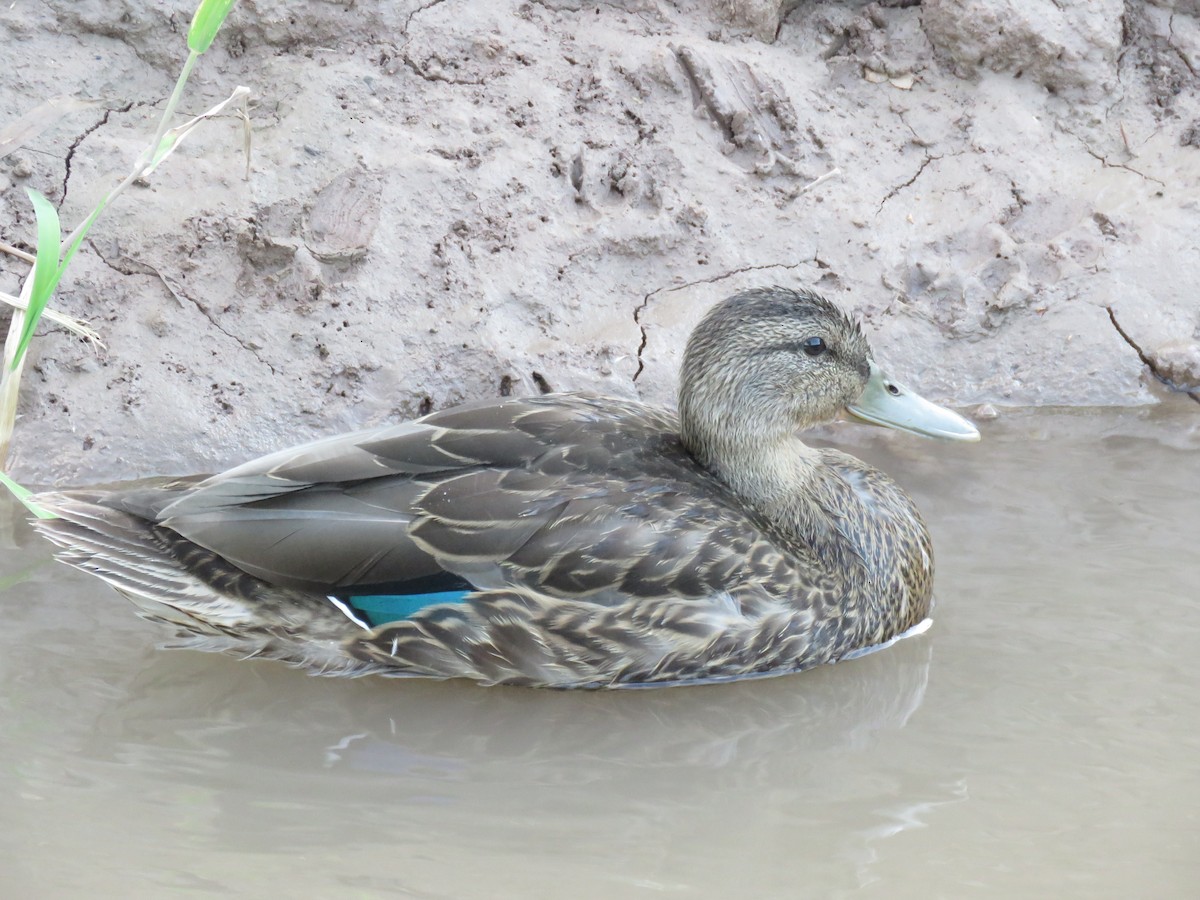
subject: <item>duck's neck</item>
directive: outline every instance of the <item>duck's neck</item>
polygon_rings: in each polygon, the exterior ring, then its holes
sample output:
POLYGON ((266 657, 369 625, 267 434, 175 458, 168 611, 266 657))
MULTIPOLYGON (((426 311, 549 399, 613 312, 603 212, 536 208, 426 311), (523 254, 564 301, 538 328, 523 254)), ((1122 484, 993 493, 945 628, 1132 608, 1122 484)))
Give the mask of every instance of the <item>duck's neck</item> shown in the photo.
POLYGON ((726 433, 709 441, 696 441, 684 431, 684 444, 695 459, 732 490, 746 505, 768 521, 781 536, 797 546, 815 553, 830 566, 844 567, 858 559, 858 551, 841 532, 839 525, 849 511, 843 508, 847 498, 830 479, 832 474, 824 462, 820 451, 807 445, 793 432, 768 432, 755 439, 738 440, 738 436, 726 433))
POLYGON ((722 441, 688 446, 689 453, 748 504, 767 517, 776 520, 809 491, 820 464, 819 452, 805 444, 794 434, 753 441, 722 441))
POLYGON ((714 369, 684 359, 679 396, 680 439, 689 453, 754 511, 767 520, 787 543, 815 552, 832 565, 843 559, 845 542, 838 531, 839 521, 848 510, 843 509, 845 498, 829 480, 831 475, 820 451, 805 444, 797 434, 804 428, 829 417, 813 413, 809 421, 803 404, 784 404, 778 396, 762 390, 748 390, 740 381, 714 376, 714 369))

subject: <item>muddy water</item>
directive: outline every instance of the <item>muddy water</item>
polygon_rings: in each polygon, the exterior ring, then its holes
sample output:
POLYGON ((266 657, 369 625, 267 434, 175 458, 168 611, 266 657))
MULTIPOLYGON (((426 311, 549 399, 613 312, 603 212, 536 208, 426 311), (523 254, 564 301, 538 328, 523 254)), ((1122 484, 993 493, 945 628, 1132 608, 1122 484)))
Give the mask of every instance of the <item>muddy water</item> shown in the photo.
POLYGON ((931 524, 940 561, 934 628, 879 654, 793 677, 715 687, 622 693, 556 693, 447 684, 314 679, 275 664, 155 649, 156 630, 107 587, 56 563, 14 512, 0 560, 0 897, 204 895, 439 898, 1143 896, 1200 897, 1200 414, 1182 401, 1154 411, 1016 415, 985 425, 985 443, 962 448, 850 429, 841 444, 891 471, 917 498, 931 524))

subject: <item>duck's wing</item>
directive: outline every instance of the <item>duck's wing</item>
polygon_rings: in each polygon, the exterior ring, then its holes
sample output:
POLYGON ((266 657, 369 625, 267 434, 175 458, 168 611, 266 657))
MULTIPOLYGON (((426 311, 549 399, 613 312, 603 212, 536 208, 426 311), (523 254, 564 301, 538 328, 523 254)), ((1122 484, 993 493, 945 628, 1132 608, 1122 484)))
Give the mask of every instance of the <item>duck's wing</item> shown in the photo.
POLYGON ((125 509, 143 508, 156 522, 271 584, 349 595, 372 591, 439 590, 450 576, 485 590, 518 583, 551 595, 604 599, 637 594, 704 595, 728 583, 755 554, 758 569, 786 564, 760 529, 732 507, 728 495, 681 450, 670 414, 641 406, 576 395, 512 400, 452 409, 406 424, 329 439, 259 459, 210 478, 172 497, 127 496, 125 509))
POLYGON ((145 518, 218 555, 247 572, 274 584, 325 591, 360 585, 377 585, 434 579, 444 570, 408 536, 418 499, 441 481, 482 468, 521 469, 546 450, 545 444, 517 425, 534 411, 553 418, 571 418, 571 404, 533 408, 530 401, 514 400, 457 407, 411 422, 335 436, 261 457, 196 483, 182 483, 179 490, 157 488, 133 491, 113 497, 112 505, 145 518))

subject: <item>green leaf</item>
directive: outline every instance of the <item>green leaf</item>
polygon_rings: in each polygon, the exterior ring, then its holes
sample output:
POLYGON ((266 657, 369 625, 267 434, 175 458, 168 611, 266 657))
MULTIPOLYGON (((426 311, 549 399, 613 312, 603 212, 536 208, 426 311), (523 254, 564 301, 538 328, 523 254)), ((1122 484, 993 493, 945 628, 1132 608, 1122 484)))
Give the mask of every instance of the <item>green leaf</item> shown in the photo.
POLYGON ((65 252, 58 271, 58 279, 62 276, 82 242, 99 216, 105 209, 111 197, 110 193, 103 198, 78 230, 78 234, 65 252))
POLYGON ((207 51, 236 0, 201 0, 192 21, 188 36, 188 48, 199 55, 207 51))
POLYGON ((151 156, 151 158, 144 172, 144 177, 148 176, 171 151, 178 139, 178 135, 172 131, 168 131, 160 141, 158 146, 151 156))
POLYGON ((40 518, 47 519, 60 518, 56 514, 43 509, 31 500, 32 494, 29 490, 18 484, 0 470, 0 484, 7 488, 19 502, 23 504, 31 513, 40 518))
POLYGON ((15 371, 27 349, 42 313, 46 307, 62 274, 59 265, 61 229, 57 211, 47 198, 38 192, 27 188, 26 191, 34 208, 37 221, 37 251, 32 275, 33 283, 19 341, 13 359, 12 369, 15 371))

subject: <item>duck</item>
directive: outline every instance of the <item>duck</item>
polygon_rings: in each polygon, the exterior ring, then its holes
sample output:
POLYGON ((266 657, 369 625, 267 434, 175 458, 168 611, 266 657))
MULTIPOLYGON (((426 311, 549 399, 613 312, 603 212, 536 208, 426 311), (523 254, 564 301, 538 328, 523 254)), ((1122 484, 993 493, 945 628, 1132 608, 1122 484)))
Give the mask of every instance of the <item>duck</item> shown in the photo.
POLYGON ((677 410, 587 392, 489 399, 440 410, 410 421, 317 440, 208 475, 37 494, 31 499, 49 515, 34 522, 65 563, 101 578, 174 633, 169 645, 283 661, 316 674, 470 679, 482 683, 558 688, 647 687, 707 683, 790 673, 859 656, 928 627, 935 565, 929 532, 913 501, 889 476, 844 452, 804 444, 802 432, 843 415, 930 438, 975 442, 980 434, 969 421, 891 379, 875 360, 860 324, 816 292, 775 286, 744 290, 713 306, 689 335, 680 370, 677 410))

